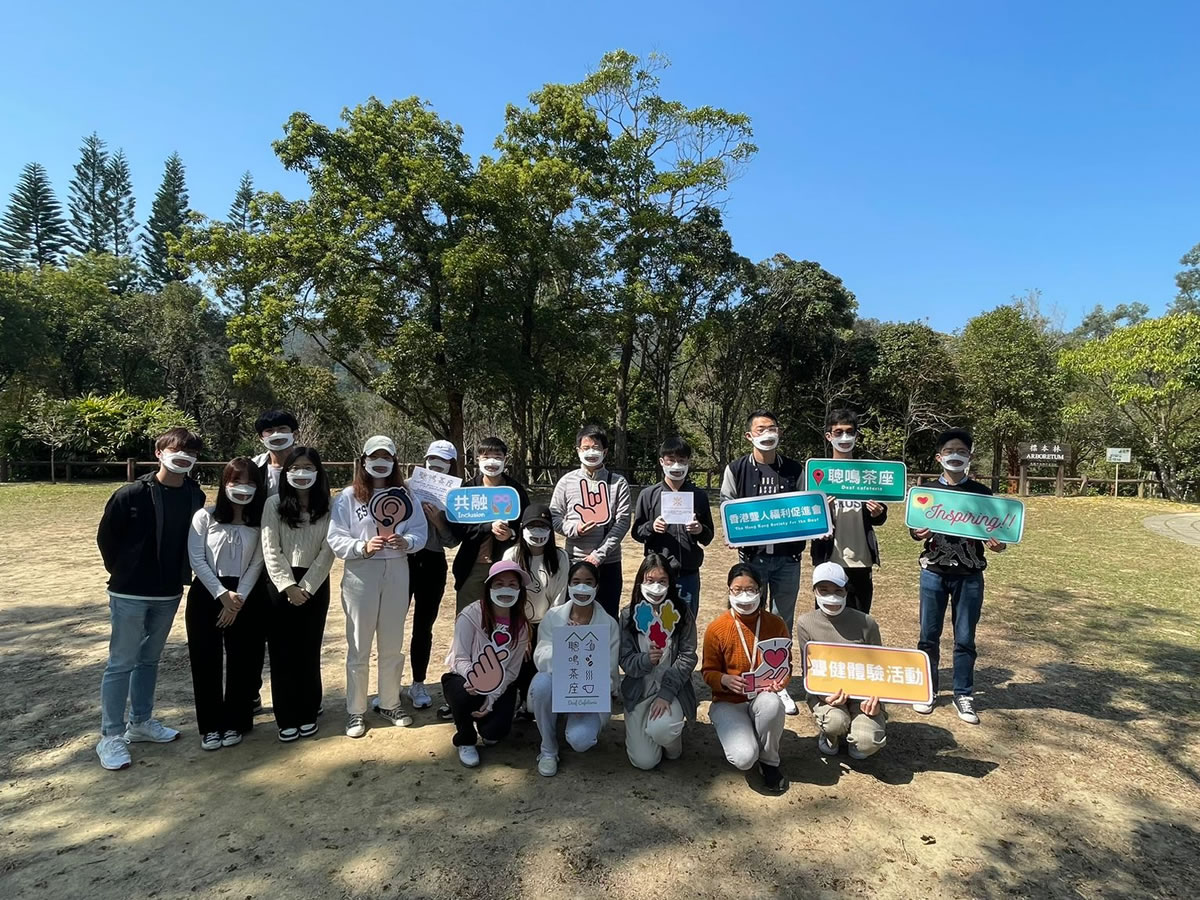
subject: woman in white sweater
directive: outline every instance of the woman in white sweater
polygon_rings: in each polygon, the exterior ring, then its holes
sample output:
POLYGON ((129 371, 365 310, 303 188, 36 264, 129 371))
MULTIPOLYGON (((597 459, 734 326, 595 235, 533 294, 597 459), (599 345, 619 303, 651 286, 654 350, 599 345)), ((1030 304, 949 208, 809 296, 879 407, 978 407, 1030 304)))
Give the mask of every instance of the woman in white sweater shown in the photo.
POLYGON ((280 469, 277 494, 267 498, 262 517, 262 548, 271 599, 269 642, 271 665, 272 704, 281 742, 289 742, 316 734, 322 690, 320 663, 321 646, 330 602, 329 576, 334 556, 327 540, 330 504, 328 480, 319 454, 313 447, 295 446, 284 459, 280 469))
POLYGON ((262 473, 249 458, 237 457, 224 467, 215 505, 203 507, 194 514, 188 540, 189 561, 195 576, 188 593, 185 619, 198 725, 205 751, 237 745, 252 726, 255 671, 254 643, 260 642, 265 621, 266 598, 256 587, 263 564, 259 529, 265 491, 262 473))
POLYGON ((412 725, 412 716, 401 708, 401 681, 404 664, 404 630, 410 597, 407 555, 424 547, 427 537, 427 522, 422 508, 403 485, 403 474, 396 466, 396 446, 389 437, 378 435, 367 439, 355 470, 353 483, 337 497, 329 520, 328 541, 334 555, 346 562, 340 589, 347 630, 347 735, 356 738, 366 734, 365 718, 369 693, 369 666, 372 643, 378 643, 378 712, 398 727, 412 725))

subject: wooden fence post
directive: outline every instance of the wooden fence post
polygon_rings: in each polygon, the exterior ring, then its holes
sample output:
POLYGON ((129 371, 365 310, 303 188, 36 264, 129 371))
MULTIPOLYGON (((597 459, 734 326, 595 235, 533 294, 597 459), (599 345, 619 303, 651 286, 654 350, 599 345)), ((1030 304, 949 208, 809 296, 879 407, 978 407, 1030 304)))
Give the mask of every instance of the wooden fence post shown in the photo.
POLYGON ((1056 497, 1064 497, 1064 466, 1061 462, 1057 468, 1056 487, 1056 497))
POLYGON ((1029 495, 1028 490, 1029 486, 1028 481, 1028 467, 1025 463, 1021 463, 1019 470, 1019 485, 1018 490, 1019 496, 1025 497, 1029 495))
POLYGON ((0 457, 0 482, 7 482, 9 479, 9 461, 7 457, 0 457))
POLYGON ((135 457, 129 457, 126 461, 126 481, 130 483, 134 482, 136 479, 136 463, 137 461, 135 457))

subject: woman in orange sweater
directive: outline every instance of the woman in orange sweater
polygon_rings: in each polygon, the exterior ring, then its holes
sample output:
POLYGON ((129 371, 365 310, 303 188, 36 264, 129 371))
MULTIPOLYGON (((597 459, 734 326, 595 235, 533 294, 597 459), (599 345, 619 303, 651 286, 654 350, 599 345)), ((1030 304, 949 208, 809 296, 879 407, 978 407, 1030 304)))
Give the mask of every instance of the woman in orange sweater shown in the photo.
POLYGON ((707 627, 704 642, 702 673, 713 694, 709 715, 728 761, 741 771, 749 770, 757 761, 767 788, 776 793, 785 791, 789 783, 780 770, 780 746, 785 720, 785 710, 780 695, 790 680, 790 649, 786 671, 774 678, 781 665, 764 678, 755 677, 752 684, 746 676, 758 669, 765 659, 760 643, 775 638, 788 639, 788 629, 781 617, 761 608, 762 583, 760 574, 750 565, 738 563, 729 571, 728 579, 730 608, 707 627))

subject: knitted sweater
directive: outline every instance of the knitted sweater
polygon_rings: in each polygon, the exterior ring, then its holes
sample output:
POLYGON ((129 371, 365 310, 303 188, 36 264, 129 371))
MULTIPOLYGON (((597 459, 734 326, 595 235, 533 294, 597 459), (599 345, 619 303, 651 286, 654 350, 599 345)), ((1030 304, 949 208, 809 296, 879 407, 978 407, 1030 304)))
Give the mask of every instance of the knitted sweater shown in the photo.
POLYGON ((303 521, 295 529, 280 519, 278 495, 272 495, 265 502, 262 517, 262 550, 266 570, 275 588, 281 592, 298 583, 293 576, 292 568, 308 569, 299 583, 300 588, 313 595, 329 577, 334 557, 327 540, 328 518, 324 517, 316 522, 303 521))
POLYGON ((594 553, 602 564, 621 563, 621 542, 630 529, 632 514, 631 494, 628 483, 623 477, 602 468, 590 477, 582 467, 564 475, 555 486, 550 505, 553 529, 566 538, 568 556, 574 561, 594 553), (580 514, 575 508, 583 502, 581 482, 589 481, 589 489, 597 489, 598 483, 606 483, 609 496, 609 519, 582 535, 579 531, 582 522, 580 514))
POLYGON ((779 616, 764 610, 748 617, 736 616, 728 609, 709 625, 705 633, 702 666, 702 676, 712 691, 714 701, 739 703, 747 701, 745 695, 728 692, 721 683, 721 676, 726 674, 739 675, 752 671, 761 661, 755 647, 755 633, 758 617, 763 617, 757 640, 789 637, 787 626, 779 616), (743 640, 755 657, 753 661, 749 659, 742 645, 743 640), (740 629, 742 640, 737 635, 740 629))

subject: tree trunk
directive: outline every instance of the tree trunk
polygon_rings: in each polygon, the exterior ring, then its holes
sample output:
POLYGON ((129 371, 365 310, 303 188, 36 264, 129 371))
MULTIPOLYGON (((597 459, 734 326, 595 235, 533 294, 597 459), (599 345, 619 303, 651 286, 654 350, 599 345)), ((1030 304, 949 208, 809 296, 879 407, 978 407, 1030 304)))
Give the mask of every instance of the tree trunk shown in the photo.
POLYGON ((1003 459, 1003 443, 999 434, 994 434, 992 442, 992 466, 991 487, 994 493, 999 493, 999 488, 1001 467, 1003 459))
POLYGON ((466 457, 464 413, 464 397, 463 392, 448 388, 446 394, 449 413, 449 432, 448 439, 458 448, 460 457, 465 472, 466 457))
POLYGON ((52 484, 57 484, 56 475, 56 451, 53 445, 50 448, 50 479, 52 484))
POLYGON ((610 462, 618 471, 626 471, 628 463, 628 437, 627 432, 630 400, 629 391, 634 345, 635 318, 627 313, 622 334, 622 342, 615 394, 616 416, 613 439, 613 450, 610 462))

